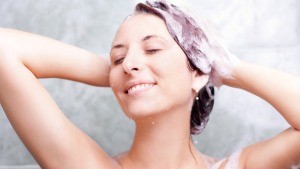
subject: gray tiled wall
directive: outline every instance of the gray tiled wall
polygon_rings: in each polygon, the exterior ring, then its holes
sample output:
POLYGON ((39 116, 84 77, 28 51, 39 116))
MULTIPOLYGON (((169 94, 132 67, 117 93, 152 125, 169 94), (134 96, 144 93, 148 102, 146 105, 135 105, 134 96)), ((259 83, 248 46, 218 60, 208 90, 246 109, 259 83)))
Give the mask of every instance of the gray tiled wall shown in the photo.
MULTIPOLYGON (((210 0, 190 0, 191 5, 201 14, 215 24, 225 37, 232 51, 241 59, 300 75, 300 1, 296 0, 210 0)), ((120 23, 133 9, 134 1, 114 0, 90 0, 86 1, 74 0, 56 0, 48 1, 22 0, 1 0, 0 7, 0 26, 13 28, 45 35, 98 53, 107 54, 115 31, 120 23)), ((195 142, 200 150, 210 155, 221 157, 237 149, 277 134, 288 126, 275 109, 259 98, 243 91, 226 87, 222 87, 217 93, 216 104, 212 114, 210 122, 203 134, 194 138, 195 142)), ((41 81, 51 94, 57 103, 71 121, 89 135, 112 156, 128 149, 133 135, 133 122, 124 116, 117 103, 110 89, 93 87, 64 80, 49 79, 41 81)), ((0 165, 22 165, 35 164, 34 160, 20 141, 9 123, 3 111, 0 109, 0 165)))

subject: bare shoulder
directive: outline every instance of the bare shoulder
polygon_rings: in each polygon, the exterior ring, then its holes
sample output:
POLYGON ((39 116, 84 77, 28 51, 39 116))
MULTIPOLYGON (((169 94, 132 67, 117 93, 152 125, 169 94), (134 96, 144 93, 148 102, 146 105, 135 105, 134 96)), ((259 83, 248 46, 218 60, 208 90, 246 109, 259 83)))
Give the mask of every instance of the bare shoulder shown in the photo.
POLYGON ((300 149, 297 147, 300 147, 300 131, 292 128, 289 128, 272 138, 249 146, 245 148, 244 152, 245 156, 245 168, 254 169, 262 169, 266 168, 279 169, 288 169, 295 168, 295 166, 299 168, 300 160, 300 149))
POLYGON ((292 128, 289 128, 284 131, 276 136, 270 139, 259 142, 244 148, 245 149, 238 150, 234 152, 230 155, 222 159, 218 159, 204 155, 208 168, 219 169, 245 169, 243 168, 252 169, 264 169, 268 168, 277 169, 296 169, 300 168, 300 149, 296 147, 300 147, 300 136, 299 131, 292 128))

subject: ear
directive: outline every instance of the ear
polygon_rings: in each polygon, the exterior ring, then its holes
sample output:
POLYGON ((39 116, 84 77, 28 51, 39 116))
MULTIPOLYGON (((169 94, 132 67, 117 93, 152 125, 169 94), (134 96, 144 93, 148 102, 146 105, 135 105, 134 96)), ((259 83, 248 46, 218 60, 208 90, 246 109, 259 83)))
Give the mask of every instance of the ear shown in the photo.
POLYGON ((191 86, 194 91, 197 92, 204 86, 208 83, 209 77, 209 75, 205 74, 203 74, 195 70, 195 71, 192 72, 192 86, 191 86))

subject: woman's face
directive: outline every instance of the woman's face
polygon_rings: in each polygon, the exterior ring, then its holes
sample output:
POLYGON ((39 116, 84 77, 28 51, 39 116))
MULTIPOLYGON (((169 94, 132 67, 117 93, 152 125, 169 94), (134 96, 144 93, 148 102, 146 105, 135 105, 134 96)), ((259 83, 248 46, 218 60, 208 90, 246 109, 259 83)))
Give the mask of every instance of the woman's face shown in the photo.
POLYGON ((193 95, 191 86, 193 73, 188 68, 188 62, 184 53, 170 35, 163 20, 156 16, 148 14, 138 14, 124 21, 115 36, 110 54, 111 62, 110 83, 114 93, 125 114, 131 118, 136 119, 149 117, 163 112, 187 108, 186 112, 190 110, 193 99, 193 95))

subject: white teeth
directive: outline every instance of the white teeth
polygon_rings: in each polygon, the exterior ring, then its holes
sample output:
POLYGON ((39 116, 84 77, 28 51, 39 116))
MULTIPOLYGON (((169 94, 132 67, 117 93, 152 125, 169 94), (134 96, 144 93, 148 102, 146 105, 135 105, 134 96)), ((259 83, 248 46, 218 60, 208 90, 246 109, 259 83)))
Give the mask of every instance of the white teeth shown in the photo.
POLYGON ((134 86, 129 89, 128 92, 129 93, 130 93, 140 90, 149 88, 155 85, 153 84, 140 84, 135 86, 134 86))

